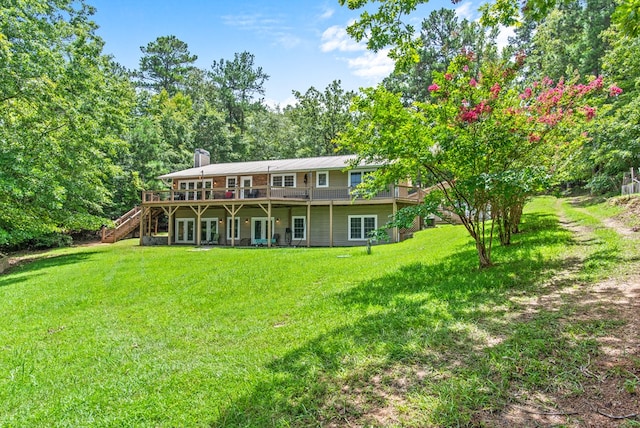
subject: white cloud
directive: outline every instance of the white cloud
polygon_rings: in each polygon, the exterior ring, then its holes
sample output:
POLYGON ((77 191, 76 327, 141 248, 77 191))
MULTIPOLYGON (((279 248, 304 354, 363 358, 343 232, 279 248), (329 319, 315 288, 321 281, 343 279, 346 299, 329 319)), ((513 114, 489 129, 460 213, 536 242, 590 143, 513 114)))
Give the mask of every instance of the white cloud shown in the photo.
POLYGON ((303 40, 292 34, 284 33, 282 34, 276 35, 277 44, 287 49, 291 49, 296 47, 302 44, 303 40))
POLYGON ((264 99, 264 103, 270 108, 274 111, 278 109, 283 109, 288 106, 294 106, 298 104, 298 100, 295 97, 291 96, 283 100, 277 100, 270 98, 264 99))
POLYGON ((334 9, 330 8, 326 8, 326 9, 319 17, 320 20, 325 20, 330 18, 334 15, 335 11, 334 9))
POLYGON ((362 44, 355 42, 347 33, 345 28, 337 25, 328 28, 324 31, 321 38, 322 42, 321 47, 320 46, 322 52, 330 52, 336 50, 342 52, 353 52, 366 50, 366 47, 362 44))
POLYGON ((476 8, 472 2, 466 1, 458 6, 455 10, 456 15, 461 19, 466 19, 470 21, 474 21, 478 19, 477 12, 476 8))
POLYGON ((515 36, 515 32, 513 27, 509 27, 499 26, 499 33, 496 39, 496 43, 499 50, 501 50, 509 45, 508 38, 515 36))
POLYGON ((395 64, 393 60, 388 57, 388 50, 381 50, 376 53, 368 51, 366 53, 355 58, 347 59, 348 67, 353 70, 354 75, 372 80, 377 81, 389 75, 394 70, 395 64))
POLYGON ((257 13, 255 14, 231 15, 222 16, 222 20, 226 25, 237 28, 241 30, 248 31, 258 34, 261 37, 271 39, 273 43, 286 49, 290 49, 298 46, 303 43, 302 39, 293 33, 294 28, 286 25, 282 18, 274 17, 270 17, 257 13))

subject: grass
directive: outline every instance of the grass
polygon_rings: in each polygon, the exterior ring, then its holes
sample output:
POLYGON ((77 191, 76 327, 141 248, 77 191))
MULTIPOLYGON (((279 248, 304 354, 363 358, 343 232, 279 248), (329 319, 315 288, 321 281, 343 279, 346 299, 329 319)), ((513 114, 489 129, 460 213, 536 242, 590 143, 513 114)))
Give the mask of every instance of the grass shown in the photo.
MULTIPOLYGON (((540 197, 527 208, 522 233, 515 237, 513 246, 494 248, 495 268, 478 270, 474 248, 462 227, 444 226, 418 233, 414 239, 399 244, 374 247, 371 256, 362 248, 307 249, 212 249, 205 251, 188 247, 138 247, 134 240, 112 245, 58 250, 0 277, 0 311, 4 317, 0 333, 0 426, 314 426, 358 421, 363 425, 448 426, 472 424, 479 413, 502 409, 513 390, 545 389, 580 392, 579 368, 599 352, 595 338, 608 332, 617 324, 600 320, 569 321, 576 307, 562 301, 552 310, 526 311, 529 301, 552 293, 547 284, 560 271, 575 264, 577 271, 558 286, 567 289, 605 275, 624 256, 621 241, 604 230, 588 245, 579 244, 557 221, 558 200, 540 197), (586 252, 591 263, 578 267, 577 254, 586 252)), ((597 222, 597 208, 561 207, 574 222, 597 222)))

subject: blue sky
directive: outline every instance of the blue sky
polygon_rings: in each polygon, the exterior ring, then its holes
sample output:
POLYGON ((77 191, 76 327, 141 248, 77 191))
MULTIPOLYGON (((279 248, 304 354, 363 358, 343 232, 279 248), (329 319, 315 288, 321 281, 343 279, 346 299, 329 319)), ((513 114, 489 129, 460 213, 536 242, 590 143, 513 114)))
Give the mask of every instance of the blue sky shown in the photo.
MULTIPOLYGON (((341 80, 343 89, 351 90, 374 85, 391 72, 394 66, 383 51, 377 54, 367 51, 363 44, 357 44, 346 35, 345 27, 360 14, 338 5, 338 0, 208 0, 86 0, 98 9, 93 19, 100 27, 97 33, 106 42, 104 53, 113 55, 119 63, 130 69, 137 68, 141 53, 140 48, 160 36, 174 35, 188 44, 190 52, 198 56, 197 67, 209 69, 213 61, 232 60, 235 53, 247 51, 255 55, 255 66, 261 66, 270 77, 266 84, 265 98, 268 104, 284 106, 293 100, 292 90, 304 92, 312 85, 321 91, 335 79, 341 80)), ((473 19, 477 16, 476 9, 469 0, 453 6, 450 0, 432 0, 409 17, 418 24, 433 10, 441 7, 455 8, 460 16, 473 19)))

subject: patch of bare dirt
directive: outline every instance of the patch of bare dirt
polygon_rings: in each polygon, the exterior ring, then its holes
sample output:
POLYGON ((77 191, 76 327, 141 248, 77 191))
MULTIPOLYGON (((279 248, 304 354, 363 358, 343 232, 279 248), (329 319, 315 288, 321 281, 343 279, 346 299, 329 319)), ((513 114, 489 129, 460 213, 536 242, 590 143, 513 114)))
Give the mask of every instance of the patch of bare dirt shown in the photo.
MULTIPOLYGON (((551 426, 616 428, 626 426, 632 421, 640 423, 640 263, 636 261, 624 269, 627 274, 617 275, 593 285, 582 287, 572 293, 571 300, 581 310, 574 315, 579 319, 602 320, 616 320, 618 325, 608 335, 598 338, 601 353, 589 364, 578 369, 584 374, 579 393, 538 393, 523 400, 515 391, 512 398, 514 403, 507 406, 498 414, 484 414, 479 417, 479 425, 499 428, 514 427, 547 427, 551 426)), ((606 227, 613 229, 625 239, 637 239, 640 234, 628 226, 629 220, 640 215, 640 198, 624 214, 603 222, 606 227)), ((531 304, 547 311, 559 304, 560 294, 559 290, 535 301, 531 304)), ((572 231, 578 240, 588 240, 589 230, 561 218, 562 225, 572 231)), ((561 293, 567 298, 566 290, 561 293)))

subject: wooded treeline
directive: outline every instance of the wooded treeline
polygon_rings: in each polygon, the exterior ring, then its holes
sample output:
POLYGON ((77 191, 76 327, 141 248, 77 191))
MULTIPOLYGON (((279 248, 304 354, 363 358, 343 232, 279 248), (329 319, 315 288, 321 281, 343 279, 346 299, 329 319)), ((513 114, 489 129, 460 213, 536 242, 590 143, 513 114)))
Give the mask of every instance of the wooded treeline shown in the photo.
MULTIPOLYGON (((250 52, 238 52, 231 58, 214 61, 208 68, 196 68, 197 53, 190 52, 187 44, 171 35, 161 35, 141 48, 139 69, 127 70, 102 52, 103 42, 96 34, 97 25, 90 19, 95 11, 87 2, 67 0, 8 0, 0 11, 0 247, 9 248, 38 244, 55 244, 65 232, 99 229, 107 219, 115 218, 139 202, 141 190, 161 187, 157 175, 191 166, 195 147, 209 150, 213 162, 221 162, 328 155, 351 150, 338 146, 337 136, 362 119, 362 112, 348 109, 355 94, 342 88, 339 79, 324 88, 293 92, 298 104, 281 108, 268 107, 262 98, 269 71, 261 69, 250 52)), ((574 76, 603 75, 623 89, 614 102, 601 107, 596 118, 579 129, 580 149, 562 163, 561 181, 582 183, 595 192, 615 191, 624 172, 640 163, 640 39, 610 24, 615 5, 611 0, 567 1, 538 19, 528 18, 503 52, 497 46, 498 29, 457 18, 452 10, 436 10, 422 22, 419 61, 387 77, 382 85, 390 91, 401 93, 404 104, 431 100, 435 73, 444 73, 461 51, 475 52, 471 66, 480 70, 485 63, 524 54, 517 78, 522 85, 545 78, 571 80, 574 76)))

